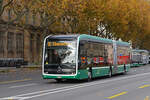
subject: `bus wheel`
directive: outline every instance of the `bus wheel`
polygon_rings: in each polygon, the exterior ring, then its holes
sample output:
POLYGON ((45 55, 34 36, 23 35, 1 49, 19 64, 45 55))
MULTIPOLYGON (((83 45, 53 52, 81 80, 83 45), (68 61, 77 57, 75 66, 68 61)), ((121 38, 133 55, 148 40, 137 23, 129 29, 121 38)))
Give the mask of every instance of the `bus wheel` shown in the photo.
POLYGON ((62 82, 62 79, 55 79, 58 83, 62 82))
POLYGON ((89 70, 88 75, 88 81, 89 83, 92 79, 92 74, 89 70))

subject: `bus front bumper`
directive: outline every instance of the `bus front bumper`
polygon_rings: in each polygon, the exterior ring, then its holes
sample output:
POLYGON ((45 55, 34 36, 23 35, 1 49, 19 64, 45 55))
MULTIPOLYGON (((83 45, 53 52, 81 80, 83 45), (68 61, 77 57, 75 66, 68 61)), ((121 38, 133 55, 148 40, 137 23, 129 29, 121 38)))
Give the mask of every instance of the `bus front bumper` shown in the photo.
POLYGON ((77 75, 73 76, 55 76, 47 75, 43 75, 43 79, 78 79, 77 75))

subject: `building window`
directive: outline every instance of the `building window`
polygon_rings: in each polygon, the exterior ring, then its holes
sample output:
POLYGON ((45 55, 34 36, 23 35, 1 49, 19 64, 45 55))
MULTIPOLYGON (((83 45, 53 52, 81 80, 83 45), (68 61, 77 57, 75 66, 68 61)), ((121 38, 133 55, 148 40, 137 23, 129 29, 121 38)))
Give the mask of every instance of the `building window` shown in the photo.
POLYGON ((36 15, 34 13, 32 16, 33 21, 32 22, 33 25, 35 25, 36 15))
POLYGON ((33 52, 33 41, 34 37, 33 39, 34 35, 32 34, 30 34, 30 51, 33 52))
POLYGON ((17 57, 19 58, 23 58, 24 52, 24 41, 23 34, 19 33, 17 34, 16 35, 16 49, 17 57))
POLYGON ((3 58, 4 56, 4 32, 0 31, 0 58, 3 58))
POLYGON ((14 40, 14 33, 10 32, 9 31, 7 35, 9 35, 7 37, 8 41, 7 46, 8 50, 8 54, 11 55, 11 58, 14 53, 14 47, 15 49, 14 40))
POLYGON ((25 14, 25 20, 26 24, 29 24, 29 9, 27 7, 27 10, 25 14))
POLYGON ((32 63, 34 60, 34 36, 31 32, 30 37, 30 51, 31 55, 30 53, 31 61, 32 63))
POLYGON ((37 50, 37 54, 41 53, 40 52, 40 35, 37 35, 36 41, 36 45, 37 49, 35 50, 37 50))

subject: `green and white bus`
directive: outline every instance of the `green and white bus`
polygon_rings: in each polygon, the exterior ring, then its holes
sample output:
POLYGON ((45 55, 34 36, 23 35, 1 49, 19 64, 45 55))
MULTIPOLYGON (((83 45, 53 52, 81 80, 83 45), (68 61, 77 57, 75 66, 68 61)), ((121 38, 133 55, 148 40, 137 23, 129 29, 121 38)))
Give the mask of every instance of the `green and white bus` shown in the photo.
POLYGON ((115 74, 122 73, 126 73, 130 68, 130 57, 131 53, 130 44, 127 42, 113 41, 115 40, 106 39, 94 36, 83 34, 81 35, 61 35, 47 36, 44 41, 43 54, 42 70, 42 74, 44 79, 55 79, 58 81, 60 81, 64 79, 78 79, 76 80, 86 79, 90 80, 93 78, 103 76, 109 76, 109 77, 115 74))
POLYGON ((149 52, 147 50, 137 49, 133 49, 131 55, 132 53, 131 58, 131 63, 132 61, 131 67, 135 67, 138 66, 136 67, 148 64, 149 58, 149 52))

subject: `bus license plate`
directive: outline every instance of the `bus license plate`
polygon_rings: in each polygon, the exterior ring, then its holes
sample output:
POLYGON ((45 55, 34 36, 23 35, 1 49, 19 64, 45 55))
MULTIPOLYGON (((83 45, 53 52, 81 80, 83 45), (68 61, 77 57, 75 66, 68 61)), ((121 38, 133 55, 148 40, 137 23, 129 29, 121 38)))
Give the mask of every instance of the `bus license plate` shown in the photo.
POLYGON ((56 77, 59 78, 61 78, 61 76, 56 77))

